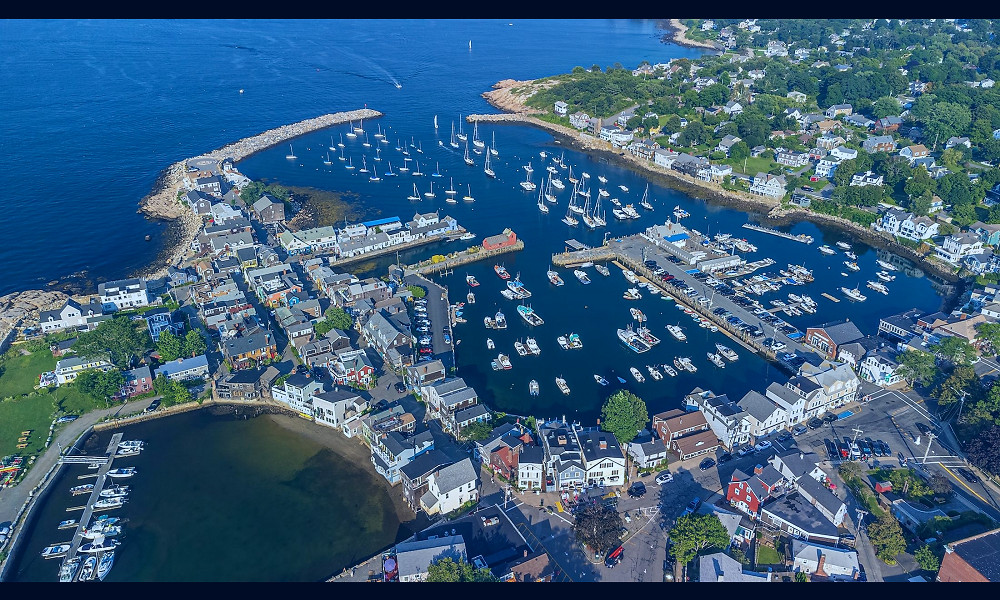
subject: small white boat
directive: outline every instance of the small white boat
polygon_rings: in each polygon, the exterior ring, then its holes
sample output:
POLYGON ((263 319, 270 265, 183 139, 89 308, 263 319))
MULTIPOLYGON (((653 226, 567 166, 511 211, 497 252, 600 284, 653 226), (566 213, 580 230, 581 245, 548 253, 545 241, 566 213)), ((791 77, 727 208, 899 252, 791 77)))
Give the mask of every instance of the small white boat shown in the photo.
POLYGON ((487 338, 487 348, 490 350, 495 349, 495 345, 494 341, 490 338, 487 338))
POLYGON ((103 581, 106 576, 112 567, 114 562, 115 552, 113 551, 107 551, 101 554, 98 563, 96 575, 99 580, 103 581))
POLYGON ((823 245, 818 248, 821 253, 828 255, 832 255, 836 254, 836 250, 827 245, 823 245))
POLYGON ((120 545, 121 542, 112 538, 100 538, 90 543, 84 544, 79 548, 79 552, 84 553, 96 553, 111 550, 120 545))
POLYGON ((516 352, 521 356, 527 356, 528 352, 527 348, 526 348, 522 342, 516 341, 514 345, 516 352))
POLYGON ((294 151, 291 144, 290 145, 290 154, 286 155, 286 159, 292 160, 297 159, 297 157, 294 153, 294 151))
POLYGON ((72 582, 79 569, 81 562, 81 557, 77 556, 66 562, 60 567, 59 576, 59 582, 72 582))
POLYGON ((529 382, 529 394, 532 396, 539 396, 539 385, 536 379, 529 382))
POLYGON ((97 556, 88 556, 80 569, 77 581, 89 581, 94 578, 98 560, 97 556))
POLYGON ((603 386, 607 386, 608 385, 608 381, 604 378, 598 374, 594 374, 594 378, 596 382, 603 386))
POLYGON ((728 347, 724 345, 717 343, 716 346, 718 353, 724 357, 728 360, 734 362, 738 360, 739 356, 735 351, 728 347))
POLYGON ((840 287, 841 291, 848 297, 856 301, 860 302, 864 301, 868 298, 859 292, 857 288, 851 289, 844 287, 840 287))
POLYGON ((557 386, 563 394, 568 395, 570 394, 570 389, 566 382, 566 380, 560 377, 555 379, 557 386))
POLYGON ((686 341, 686 335, 683 331, 682 328, 677 325, 667 325, 666 327, 669 333, 676 339, 680 341, 686 341))
POLYGON ((710 361, 718 367, 725 368, 725 363, 720 355, 716 353, 708 352, 707 356, 710 361))
POLYGON ((101 499, 94 503, 92 507, 94 511, 108 510, 122 507, 125 502, 125 498, 121 496, 116 496, 118 497, 106 498, 101 499))
POLYGON ((525 342, 527 348, 530 353, 534 355, 540 355, 540 349, 535 338, 528 337, 525 342))
POLYGON ((897 267, 888 262, 879 259, 875 261, 878 265, 887 271, 896 271, 897 267))
POLYGON ((677 372, 674 367, 669 365, 665 364, 661 366, 664 372, 668 375, 672 377, 676 377, 678 373, 677 372))
POLYGON ((638 369, 634 367, 630 367, 630 372, 637 382, 642 383, 645 381, 645 378, 638 369))
POLYGON ((574 274, 582 283, 586 285, 592 283, 588 276, 586 272, 579 269, 574 270, 574 274))
POLYGON ((654 380, 663 380, 663 375, 655 366, 651 365, 647 365, 647 370, 654 380))
POLYGON ((868 281, 866 286, 884 295, 888 295, 889 291, 885 285, 880 282, 876 281, 868 281))
POLYGON ((845 266, 849 269, 853 271, 860 271, 860 267, 858 266, 856 262, 850 261, 844 261, 845 266))
POLYGON ((851 244, 847 243, 843 241, 838 241, 837 243, 836 241, 836 246, 846 251, 851 250, 852 248, 851 244))
POLYGON ((637 288, 628 288, 624 294, 623 293, 623 298, 629 300, 637 300, 641 299, 641 294, 637 288))
POLYGON ((876 276, 881 280, 887 282, 893 281, 897 277, 894 275, 890 275, 887 271, 883 270, 876 273, 876 276))
POLYGON ((136 473, 135 467, 126 467, 124 468, 113 469, 107 472, 107 476, 114 478, 126 478, 134 476, 136 473))
POLYGON ((65 555, 69 550, 72 545, 68 542, 64 543, 51 545, 43 549, 41 556, 45 559, 57 558, 65 555))

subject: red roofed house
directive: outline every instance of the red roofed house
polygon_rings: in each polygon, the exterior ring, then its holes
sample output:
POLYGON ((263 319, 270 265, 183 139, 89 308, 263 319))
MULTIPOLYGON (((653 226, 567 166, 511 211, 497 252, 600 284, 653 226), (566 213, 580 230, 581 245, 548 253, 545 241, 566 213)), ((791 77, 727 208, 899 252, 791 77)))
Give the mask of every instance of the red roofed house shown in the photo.
POLYGON ((517 242, 516 234, 509 228, 505 228, 502 234, 491 236, 484 239, 482 245, 483 250, 493 250, 513 245, 517 242))
POLYGON ((518 472, 519 452, 516 452, 506 445, 502 445, 490 454, 490 467, 497 473, 509 480, 518 472))
POLYGON ((731 505, 753 516, 759 516, 761 504, 773 494, 780 493, 784 477, 771 464, 766 466, 756 465, 753 475, 749 475, 738 469, 733 472, 727 490, 727 499, 731 505))

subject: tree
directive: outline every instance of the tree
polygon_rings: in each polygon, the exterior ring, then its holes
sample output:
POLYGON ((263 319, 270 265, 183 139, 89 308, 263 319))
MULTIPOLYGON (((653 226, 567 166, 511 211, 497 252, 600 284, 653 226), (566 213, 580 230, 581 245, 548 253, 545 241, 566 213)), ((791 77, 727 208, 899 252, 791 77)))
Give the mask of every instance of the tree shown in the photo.
POLYGON ((671 552, 676 561, 685 566, 703 550, 711 548, 721 549, 726 547, 730 541, 730 536, 715 513, 702 515, 692 513, 679 517, 670 531, 669 536, 672 543, 671 552))
POLYGON ((872 544, 878 558, 888 565, 896 565, 895 557, 906 550, 906 541, 898 521, 890 513, 885 513, 877 520, 868 526, 868 537, 872 544))
POLYGON ((931 394, 938 399, 938 404, 942 408, 958 401, 962 396, 963 392, 971 397, 973 401, 980 399, 982 389, 980 380, 973 367, 969 366, 956 366, 949 376, 931 394))
POLYGON ((125 382, 124 376, 120 371, 113 369, 107 372, 103 372, 95 369, 89 369, 79 374, 75 380, 76 384, 80 390, 91 397, 109 402, 111 398, 120 393, 121 389, 125 382))
POLYGON ((630 130, 636 129, 642 125, 642 117, 638 115, 634 115, 628 119, 627 119, 625 127, 630 130))
MULTIPOLYGON (((172 380, 165 380, 160 382, 161 405, 167 407, 192 401, 194 399, 189 389, 180 382, 172 380)), ((157 384, 154 380, 154 390, 157 384)))
POLYGON ((151 339, 146 331, 137 329, 137 325, 126 316, 118 316, 111 319, 101 322, 95 330, 80 334, 77 341, 73 346, 78 355, 84 357, 93 357, 103 355, 107 355, 112 363, 123 369, 131 368, 142 352, 151 345, 151 339))
POLYGON ((940 560, 933 552, 929 545, 924 545, 914 553, 914 557, 919 566, 926 571, 937 572, 940 567, 940 560))
POLYGON ((353 319, 343 308, 337 307, 330 307, 324 314, 327 320, 331 321, 335 328, 346 331, 350 329, 353 325, 353 319))
POLYGON ((923 385, 928 385, 934 378, 937 372, 936 364, 934 355, 928 352, 917 350, 907 350, 897 355, 897 360, 900 365, 899 371, 901 376, 912 383, 920 382, 923 385))
POLYGON ((971 364, 977 355, 977 350, 966 339, 956 336, 948 336, 943 338, 936 344, 931 345, 930 348, 944 358, 950 361, 956 365, 962 366, 971 364))
POLYGON ((933 202, 933 196, 929 190, 926 190, 919 196, 911 198, 908 209, 918 216, 925 216, 928 214, 933 202))
POLYGON ((750 149, 747 143, 741 140, 741 141, 735 143, 730 149, 730 158, 737 160, 742 160, 750 156, 750 149))
POLYGON ((1000 425, 992 425, 982 431, 967 444, 966 454, 970 462, 977 467, 992 474, 1000 473, 1000 425))
POLYGON ((167 362, 175 360, 184 354, 183 341, 168 330, 164 330, 159 334, 159 339, 156 344, 156 348, 162 361, 167 362))
POLYGON ((477 421, 463 428, 461 432, 462 437, 468 440, 479 441, 487 439, 492 432, 493 428, 488 422, 483 422, 477 421))
POLYGON ((930 487, 934 494, 940 496, 950 496, 953 492, 953 487, 949 479, 940 473, 934 473, 929 480, 930 487))
POLYGON ((619 545, 623 524, 619 513, 615 510, 596 503, 591 503, 578 510, 573 527, 576 539, 599 554, 605 554, 619 545))
POLYGON ((192 329, 185 335, 184 342, 184 354, 187 356, 196 356, 204 354, 207 350, 207 345, 205 339, 199 331, 192 329))
POLYGON ((460 557, 457 562, 450 557, 444 557, 428 565, 428 575, 426 581, 431 582, 491 582, 496 580, 487 568, 477 568, 466 562, 460 557))
POLYGON ((901 108, 898 101, 890 97, 883 97, 878 99, 873 103, 872 112, 873 118, 878 119, 890 116, 898 116, 901 108))
POLYGON ((1000 350, 1000 323, 993 323, 986 322, 979 324, 976 328, 977 330, 976 339, 985 341, 995 350, 993 351, 1000 350))
POLYGON ((421 287, 413 285, 407 285, 406 288, 412 294, 414 298, 418 299, 426 297, 426 290, 421 287))
POLYGON ((620 444, 625 445, 632 441, 636 436, 646 425, 649 420, 646 404, 642 399, 625 390, 621 390, 608 398, 601 410, 601 427, 603 431, 607 431, 613 434, 620 444))

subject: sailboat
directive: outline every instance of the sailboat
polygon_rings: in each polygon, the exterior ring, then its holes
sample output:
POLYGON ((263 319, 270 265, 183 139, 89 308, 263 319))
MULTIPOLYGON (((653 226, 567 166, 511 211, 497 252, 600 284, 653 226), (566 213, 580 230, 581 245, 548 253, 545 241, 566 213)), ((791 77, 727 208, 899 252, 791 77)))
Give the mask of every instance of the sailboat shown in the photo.
POLYGON ((529 191, 536 189, 537 185, 530 181, 531 173, 527 171, 526 176, 526 180, 520 183, 520 185, 524 190, 529 191))
POLYGON ((297 158, 297 157, 294 153, 294 151, 291 144, 290 145, 290 154, 286 155, 286 159, 293 160, 297 158))
POLYGON ((529 174, 533 172, 533 169, 531 165, 530 160, 529 163, 522 168, 529 174))
POLYGON ((491 154, 487 153, 485 162, 484 173, 491 178, 495 178, 496 176, 495 172, 492 169, 490 165, 490 155, 491 154))
POLYGON ((328 154, 327 152, 325 160, 322 162, 326 165, 330 165, 333 163, 332 162, 329 156, 329 152, 328 154))
POLYGON ((377 133, 373 134, 377 139, 384 139, 384 135, 381 131, 381 129, 380 125, 377 125, 377 133))
POLYGON ((343 133, 341 133, 340 136, 340 142, 336 143, 339 148, 344 148, 345 146, 344 142, 343 141, 343 133))
POLYGON ((607 224, 604 214, 600 210, 600 197, 598 197, 593 213, 592 218, 598 227, 606 226, 607 224))
POLYGON ((476 147, 481 149, 485 147, 485 143, 478 138, 478 120, 474 124, 473 145, 476 147))
POLYGON ((408 159, 404 159, 404 161, 403 165, 398 168, 398 172, 399 171, 404 173, 409 172, 410 168, 406 166, 406 160, 410 160, 408 159))
POLYGON ((578 179, 574 177, 572 172, 572 168, 570 165, 569 170, 568 179, 571 183, 576 184, 578 181, 578 179))
POLYGON ((375 161, 381 161, 380 153, 381 149, 377 147, 376 150, 376 155, 374 158, 375 161))
POLYGON ((347 165, 346 164, 345 169, 352 170, 356 168, 353 165, 353 161, 352 156, 349 160, 349 165, 347 165))
POLYGON ((436 197, 436 195, 433 191, 433 180, 430 184, 430 191, 424 193, 424 197, 432 199, 436 197))
POLYGON ((460 114, 459 125, 459 133, 455 136, 459 141, 466 142, 468 138, 467 139, 467 135, 464 134, 462 126, 462 117, 460 114))
POLYGON ((450 145, 452 148, 457 149, 460 147, 456 139, 454 127, 454 121, 451 127, 451 132, 450 145))
POLYGON ((552 181, 549 177, 546 184, 545 199, 552 203, 557 203, 557 199, 552 192, 552 181))
POLYGON ((434 129, 437 130, 438 128, 438 124, 437 115, 435 115, 434 118, 434 129))
POLYGON ((331 135, 331 143, 329 147, 327 148, 331 151, 332 151, 336 152, 336 146, 334 140, 334 139, 331 135))
POLYGON ((439 163, 440 162, 436 163, 436 168, 435 172, 430 175, 433 177, 439 178, 444 176, 440 173, 439 167, 439 163))
MULTIPOLYGON (((579 221, 574 217, 570 208, 568 208, 567 212, 562 221, 568 225, 573 226, 578 225, 579 221)), ((570 204, 572 206, 572 200, 570 204)))
POLYGON ((349 126, 350 130, 346 133, 347 137, 351 139, 356 139, 357 135, 358 134, 354 133, 353 121, 351 121, 349 126))
POLYGON ((542 190, 539 190, 539 197, 537 205, 539 209, 542 213, 548 213, 549 209, 547 205, 543 202, 542 195, 542 190))
POLYGON ((363 141, 363 146, 367 148, 372 146, 371 145, 367 133, 365 134, 366 138, 364 142, 363 141))
POLYGON ((419 201, 420 197, 419 192, 415 183, 413 185, 413 193, 409 196, 407 198, 408 200, 415 201, 419 201))
POLYGON ((363 119, 359 119, 359 126, 353 128, 355 133, 364 133, 365 131, 363 128, 363 119))
POLYGON ((382 179, 378 176, 377 171, 376 172, 374 165, 373 168, 373 172, 372 176, 368 179, 372 182, 378 182, 382 179))
POLYGON ((422 146, 422 141, 418 141, 417 146, 417 152, 422 154, 423 153, 422 146))
POLYGON ((391 162, 388 162, 388 170, 385 174, 386 177, 393 177, 397 176, 397 174, 393 172, 391 166, 391 162))
POLYGON ((363 166, 359 171, 359 172, 364 173, 370 172, 367 168, 365 157, 363 154, 363 166))
POLYGON ((469 155, 469 148, 467 142, 466 144, 465 151, 464 160, 467 165, 472 166, 474 165, 474 162, 469 155))
POLYGON ((640 206, 645 209, 650 210, 654 210, 654 208, 648 200, 648 183, 647 185, 644 194, 640 202, 640 206))
POLYGON ((456 190, 454 189, 453 180, 453 176, 450 180, 450 187, 445 193, 450 196, 453 196, 457 194, 456 190))
POLYGON ((470 183, 468 189, 468 193, 467 195, 463 197, 463 200, 468 202, 472 202, 476 199, 471 195, 471 185, 470 183))
POLYGON ((339 157, 338 156, 338 160, 342 161, 346 161, 347 159, 345 155, 344 154, 344 150, 345 149, 341 148, 341 153, 339 157))
POLYGON ((425 175, 420 171, 420 167, 418 159, 416 162, 416 169, 410 174, 413 176, 421 176, 425 175))
POLYGON ((595 229, 597 227, 597 223, 593 219, 589 211, 589 197, 585 202, 582 215, 583 220, 586 226, 591 229, 595 229))
POLYGON ((495 137, 495 132, 493 132, 492 140, 492 144, 489 151, 495 156, 498 156, 498 152, 496 148, 495 137))

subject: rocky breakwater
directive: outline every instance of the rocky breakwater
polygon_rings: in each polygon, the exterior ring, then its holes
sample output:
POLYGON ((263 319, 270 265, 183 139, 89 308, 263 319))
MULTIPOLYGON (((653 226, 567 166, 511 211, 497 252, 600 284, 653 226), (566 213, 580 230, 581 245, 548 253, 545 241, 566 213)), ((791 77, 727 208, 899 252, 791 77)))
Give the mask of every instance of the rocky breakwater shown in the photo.
POLYGON ((57 291, 28 290, 10 294, 0 297, 0 349, 5 349, 7 345, 12 340, 11 333, 23 323, 38 323, 40 311, 60 308, 68 297, 65 293, 57 291))
POLYGON ((141 200, 139 211, 151 218, 166 220, 176 225, 161 259, 141 275, 153 278, 164 276, 168 266, 179 266, 188 255, 190 242, 194 239, 203 223, 180 198, 181 192, 186 192, 189 188, 184 176, 187 162, 195 158, 209 158, 220 160, 227 157, 236 162, 253 154, 294 138, 323 128, 356 120, 376 118, 383 114, 370 108, 350 111, 327 114, 288 125, 284 125, 232 143, 197 157, 192 157, 173 164, 163 170, 158 177, 150 193, 141 200))

